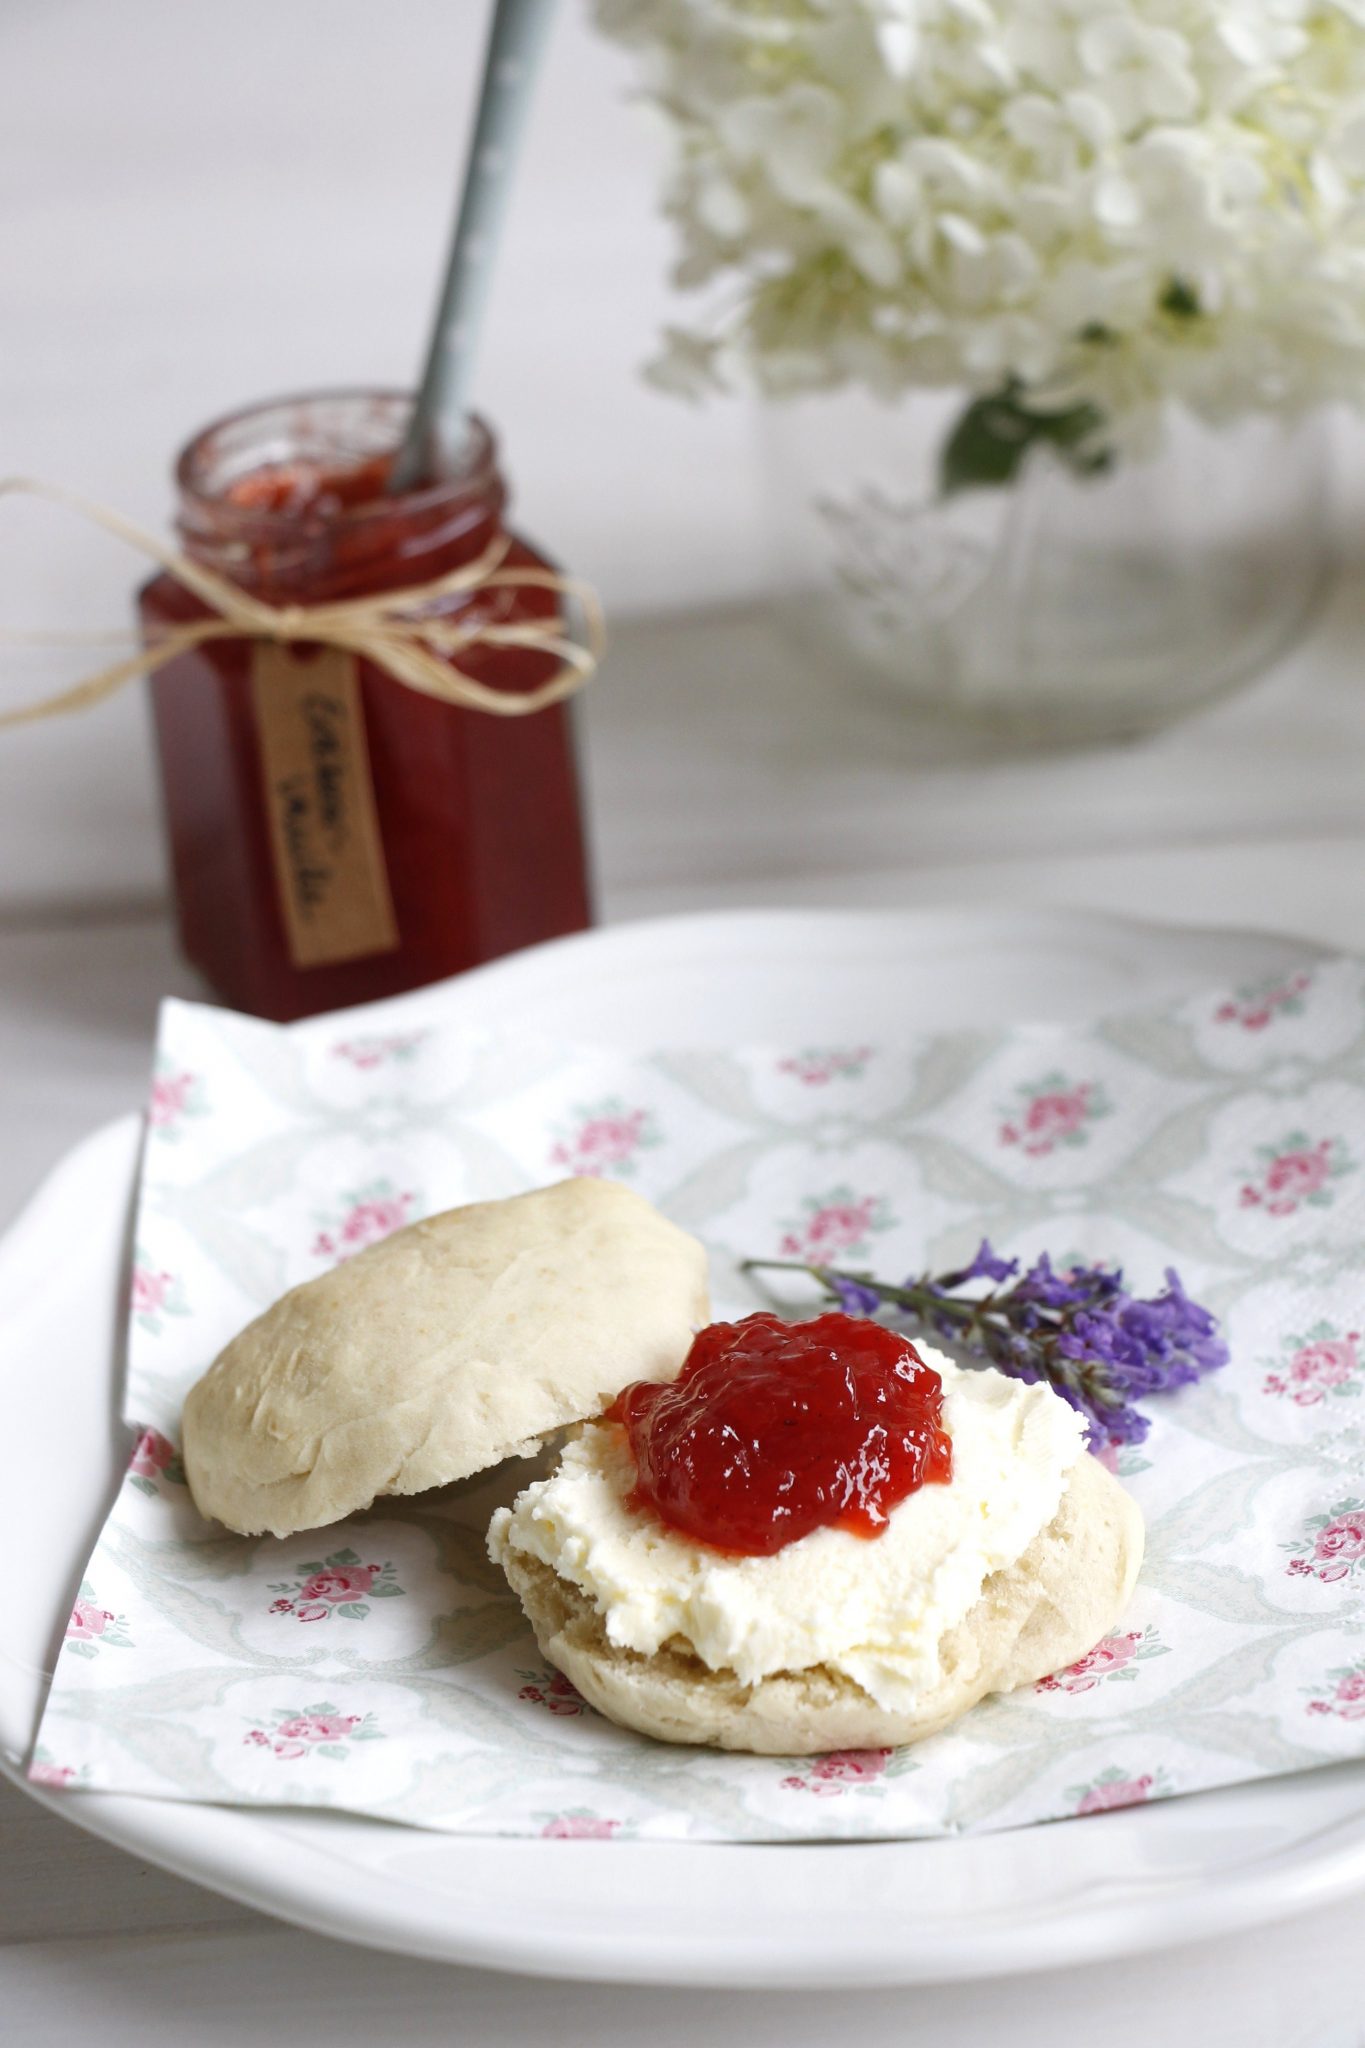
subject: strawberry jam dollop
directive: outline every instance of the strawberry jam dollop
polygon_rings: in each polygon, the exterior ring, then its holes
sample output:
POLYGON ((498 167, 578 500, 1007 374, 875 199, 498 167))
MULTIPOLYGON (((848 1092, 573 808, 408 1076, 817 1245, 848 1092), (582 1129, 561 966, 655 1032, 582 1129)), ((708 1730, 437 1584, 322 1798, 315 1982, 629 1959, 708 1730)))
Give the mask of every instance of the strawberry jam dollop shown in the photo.
POLYGON ((796 1324, 762 1311, 734 1323, 715 1323, 699 1332, 675 1382, 637 1382, 625 1388, 605 1414, 625 1427, 638 1475, 629 1502, 693 1541, 731 1554, 768 1556, 820 1527, 837 1527, 869 1539, 883 1533, 893 1506, 927 1483, 945 1483, 952 1475, 952 1441, 942 1427, 943 1382, 907 1339, 872 1321, 833 1312, 796 1324))

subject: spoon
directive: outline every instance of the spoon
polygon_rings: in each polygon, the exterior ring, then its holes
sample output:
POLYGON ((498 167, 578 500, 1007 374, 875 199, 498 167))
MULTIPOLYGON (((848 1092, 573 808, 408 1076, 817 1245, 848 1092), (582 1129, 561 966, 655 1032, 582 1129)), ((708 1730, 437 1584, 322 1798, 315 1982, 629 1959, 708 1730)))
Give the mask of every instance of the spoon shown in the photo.
POLYGON ((467 396, 511 179, 554 0, 495 0, 479 103, 454 230, 417 397, 402 446, 392 466, 386 487, 390 493, 402 492, 453 466, 464 434, 467 396))

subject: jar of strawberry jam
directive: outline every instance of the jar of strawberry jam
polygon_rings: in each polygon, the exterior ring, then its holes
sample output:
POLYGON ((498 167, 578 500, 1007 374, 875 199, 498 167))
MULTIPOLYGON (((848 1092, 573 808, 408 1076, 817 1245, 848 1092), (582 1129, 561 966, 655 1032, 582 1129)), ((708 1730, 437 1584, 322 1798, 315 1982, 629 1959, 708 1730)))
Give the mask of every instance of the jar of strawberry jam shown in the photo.
MULTIPOLYGON (((277 1021, 390 995, 589 924, 590 908, 571 708, 561 701, 519 717, 466 708, 405 685, 372 658, 332 644, 241 636, 210 638, 168 660, 150 679, 182 948, 224 1000, 277 1021)), ((339 392, 271 403, 216 422, 191 441, 178 462, 179 534, 186 555, 273 607, 313 607, 424 585, 502 553, 501 569, 545 570, 546 561, 503 527, 507 493, 491 432, 471 419, 459 462, 420 488, 388 496, 384 485, 411 403, 397 393, 339 392)), ((492 583, 443 595, 423 611, 464 629, 554 619, 561 599, 545 585, 492 583)), ((482 643, 474 631, 454 659, 478 683, 519 695, 547 683, 560 663, 544 646, 482 643)), ((146 640, 214 615, 171 574, 159 574, 139 594, 146 640)))

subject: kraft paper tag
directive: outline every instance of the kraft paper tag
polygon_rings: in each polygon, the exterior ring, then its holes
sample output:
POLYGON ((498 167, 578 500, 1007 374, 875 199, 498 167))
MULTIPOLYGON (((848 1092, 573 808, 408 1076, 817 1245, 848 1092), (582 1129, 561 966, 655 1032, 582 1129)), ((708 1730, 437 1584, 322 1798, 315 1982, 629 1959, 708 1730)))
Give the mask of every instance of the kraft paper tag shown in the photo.
POLYGON ((302 658, 286 644, 260 640, 253 653, 252 685, 275 870, 292 964, 305 968, 393 950, 399 941, 375 805, 355 657, 342 649, 318 647, 302 658))

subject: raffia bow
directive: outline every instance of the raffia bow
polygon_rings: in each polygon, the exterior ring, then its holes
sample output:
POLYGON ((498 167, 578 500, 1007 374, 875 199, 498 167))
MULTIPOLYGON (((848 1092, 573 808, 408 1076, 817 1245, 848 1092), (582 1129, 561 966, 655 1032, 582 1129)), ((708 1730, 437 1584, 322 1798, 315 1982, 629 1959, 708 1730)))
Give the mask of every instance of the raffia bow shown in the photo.
MULTIPOLYGON (((153 643, 45 699, 0 714, 0 727, 19 725, 87 708, 187 651, 215 639, 248 638, 323 644, 366 658, 410 688, 453 704, 505 717, 532 714, 572 694, 593 674, 605 641, 600 603, 591 587, 548 570, 503 566, 511 542, 502 536, 473 561, 431 582, 315 606, 274 606, 252 596, 108 508, 56 487, 27 478, 0 479, 0 494, 37 497, 79 514, 150 558, 210 608, 214 616, 160 632, 153 643), (425 610, 448 596, 521 587, 545 589, 576 601, 583 618, 583 641, 567 637, 558 616, 512 623, 423 616, 425 610), (525 691, 495 690, 458 667, 458 655, 473 648, 517 647, 556 656, 561 666, 544 683, 525 691)), ((5 632, 0 640, 34 646, 88 646, 110 635, 5 632)))

